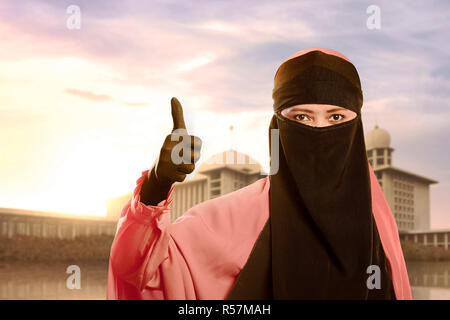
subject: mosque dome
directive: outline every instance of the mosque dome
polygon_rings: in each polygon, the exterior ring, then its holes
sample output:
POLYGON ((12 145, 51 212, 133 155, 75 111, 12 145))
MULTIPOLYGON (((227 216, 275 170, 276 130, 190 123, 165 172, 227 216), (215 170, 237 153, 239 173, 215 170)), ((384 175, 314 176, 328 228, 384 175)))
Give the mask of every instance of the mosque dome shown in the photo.
POLYGON ((261 170, 261 165, 255 160, 248 155, 231 149, 214 155, 202 163, 198 168, 197 173, 200 173, 220 168, 226 167, 246 173, 250 174, 258 172, 261 170))
POLYGON ((368 132, 365 136, 366 149, 368 150, 380 148, 390 148, 391 138, 390 139, 390 134, 385 130, 380 128, 376 124, 375 128, 368 132))

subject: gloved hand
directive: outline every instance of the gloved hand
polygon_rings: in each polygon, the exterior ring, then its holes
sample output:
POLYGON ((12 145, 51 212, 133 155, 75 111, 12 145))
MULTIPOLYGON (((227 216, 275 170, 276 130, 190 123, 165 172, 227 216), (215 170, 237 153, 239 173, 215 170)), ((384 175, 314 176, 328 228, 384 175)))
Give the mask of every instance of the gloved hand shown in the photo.
POLYGON ((149 173, 142 186, 140 194, 140 201, 147 205, 156 205, 167 197, 167 195, 173 183, 177 181, 181 182, 185 180, 186 175, 194 171, 195 167, 195 162, 197 162, 200 156, 200 151, 202 142, 200 138, 188 134, 185 126, 182 106, 174 96, 171 100, 171 107, 173 122, 173 128, 172 133, 167 136, 162 147, 158 158, 149 173))

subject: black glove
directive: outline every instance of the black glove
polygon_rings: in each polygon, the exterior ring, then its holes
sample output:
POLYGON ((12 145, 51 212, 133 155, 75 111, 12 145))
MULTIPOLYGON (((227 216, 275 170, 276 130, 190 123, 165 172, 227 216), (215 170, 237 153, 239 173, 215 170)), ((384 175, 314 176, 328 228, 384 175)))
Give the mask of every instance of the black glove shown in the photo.
POLYGON ((173 183, 177 181, 181 182, 185 180, 186 175, 194 171, 196 163, 200 157, 201 139, 195 136, 188 135, 184 121, 182 105, 174 96, 171 100, 171 107, 173 122, 173 128, 172 133, 167 136, 164 142, 159 155, 143 184, 140 193, 140 201, 147 205, 156 205, 167 197, 167 195, 173 183))

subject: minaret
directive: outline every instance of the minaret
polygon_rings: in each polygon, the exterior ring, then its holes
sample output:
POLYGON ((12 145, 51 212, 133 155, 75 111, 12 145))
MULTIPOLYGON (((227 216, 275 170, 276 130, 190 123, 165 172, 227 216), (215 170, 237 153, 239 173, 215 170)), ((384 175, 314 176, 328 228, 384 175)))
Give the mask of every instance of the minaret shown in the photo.
POLYGON ((229 128, 230 132, 230 150, 234 150, 232 148, 233 143, 233 139, 232 132, 234 128, 233 124, 232 126, 231 124, 229 128))
POLYGON ((375 125, 374 129, 368 132, 365 137, 366 148, 368 160, 371 165, 373 169, 375 169, 386 166, 392 166, 392 152, 394 149, 390 147, 391 140, 389 133, 385 130, 378 127, 378 125, 375 125))

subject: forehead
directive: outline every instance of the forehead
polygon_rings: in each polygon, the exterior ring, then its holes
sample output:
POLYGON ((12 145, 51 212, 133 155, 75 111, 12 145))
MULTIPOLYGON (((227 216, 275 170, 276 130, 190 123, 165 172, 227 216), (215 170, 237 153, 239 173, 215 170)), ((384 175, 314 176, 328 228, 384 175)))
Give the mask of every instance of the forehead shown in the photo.
POLYGON ((354 112, 350 110, 339 106, 326 104, 300 104, 302 105, 297 105, 289 107, 285 109, 286 111, 284 112, 294 111, 298 110, 312 112, 332 112, 336 111, 345 112, 354 112))

